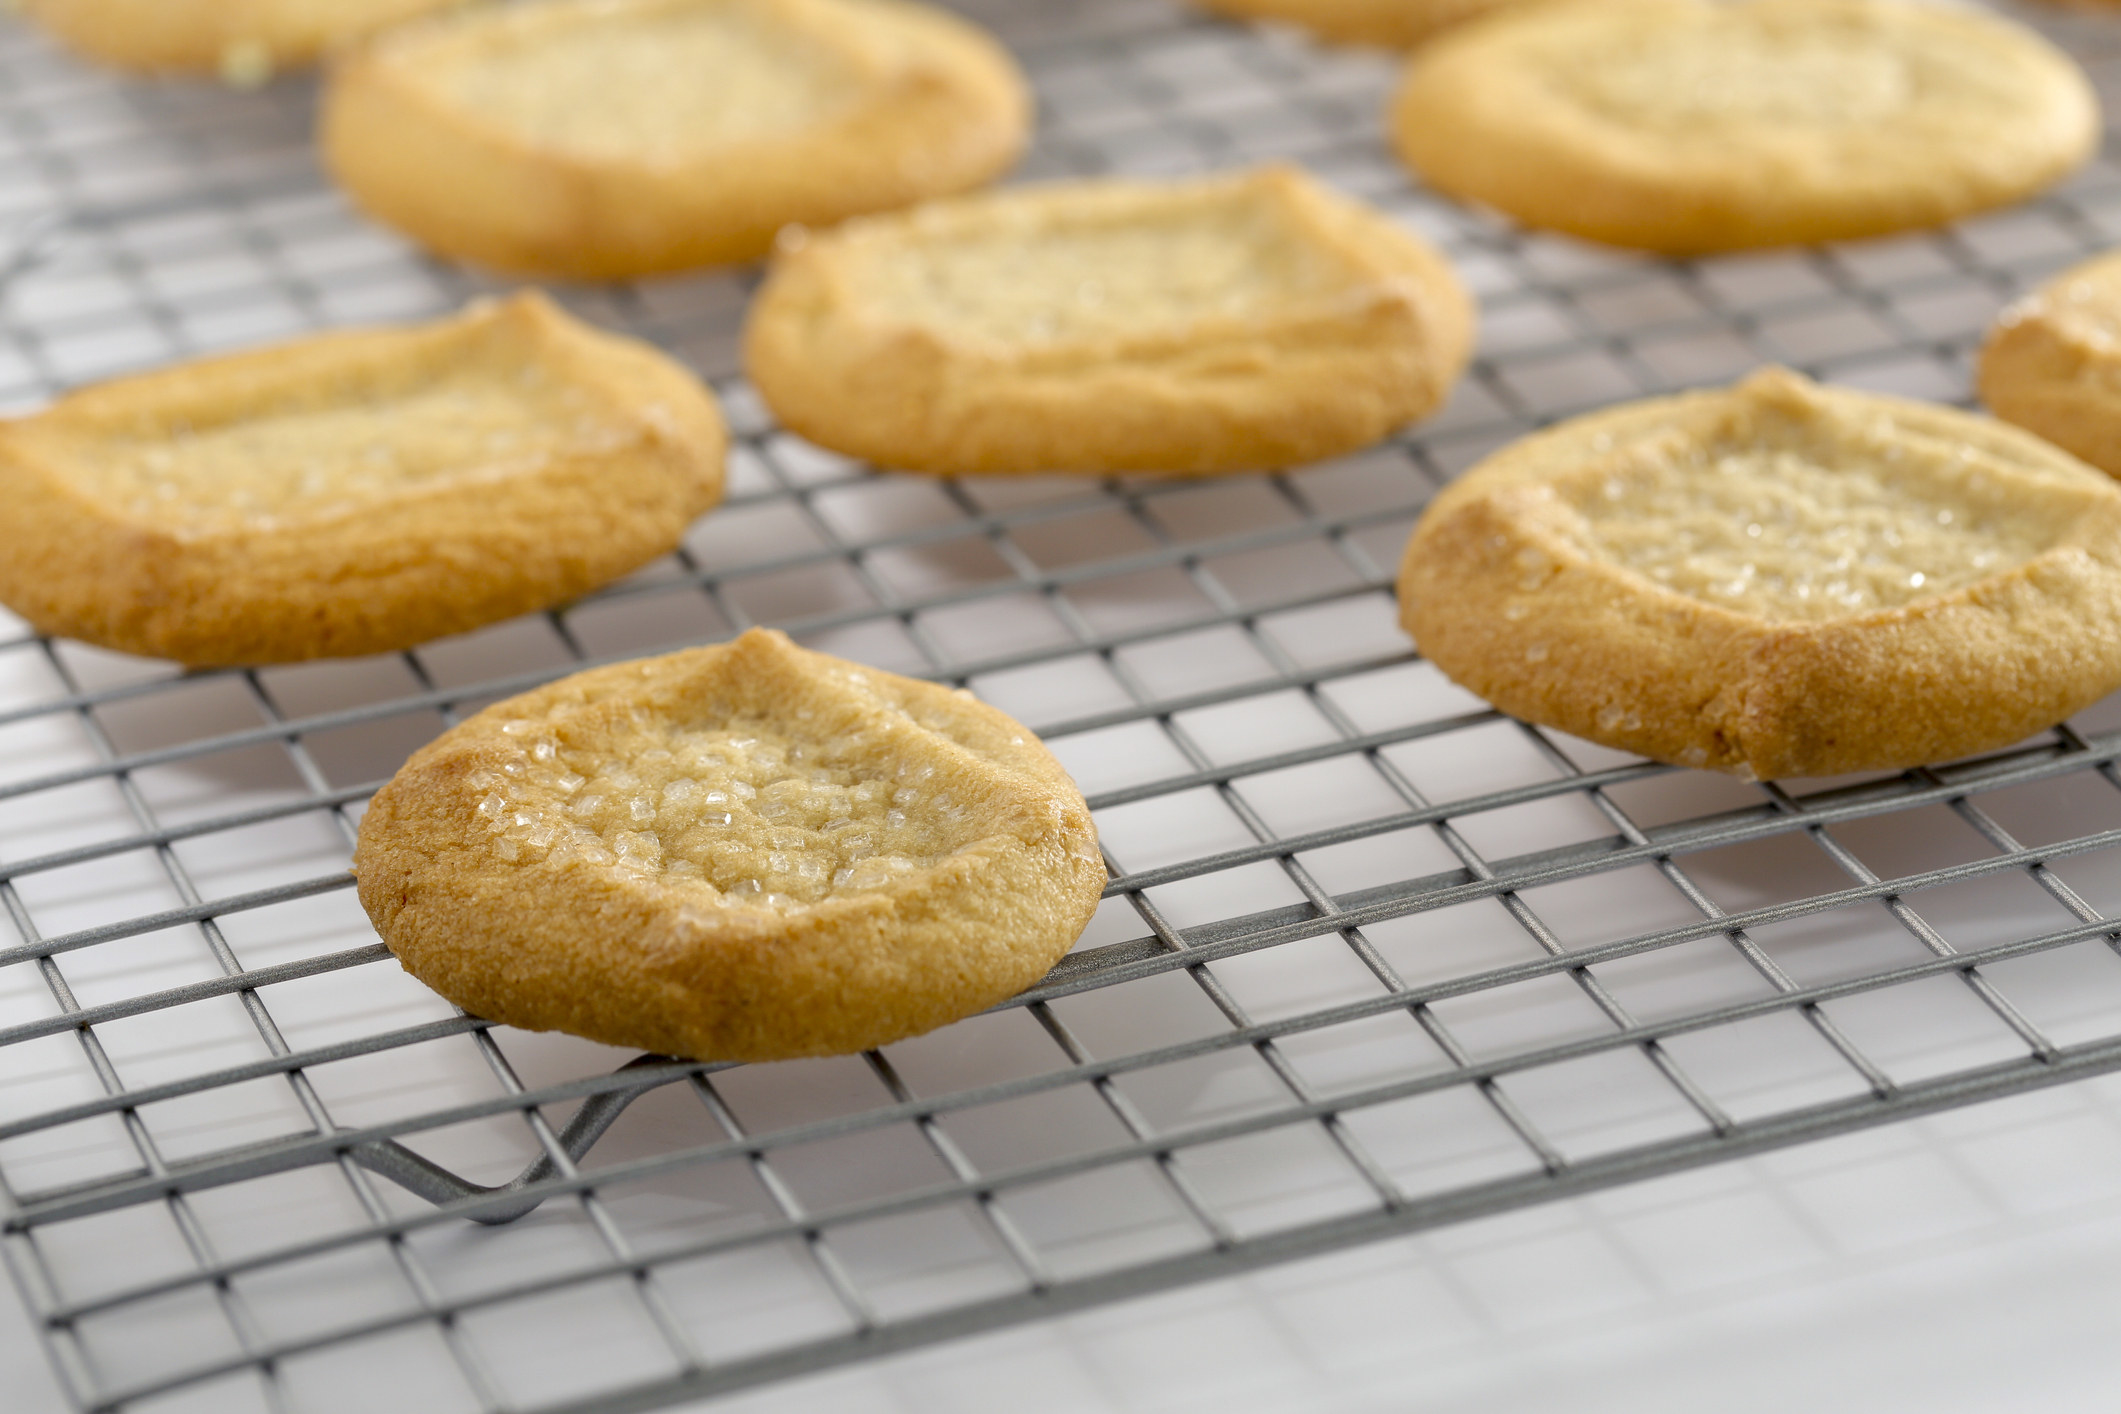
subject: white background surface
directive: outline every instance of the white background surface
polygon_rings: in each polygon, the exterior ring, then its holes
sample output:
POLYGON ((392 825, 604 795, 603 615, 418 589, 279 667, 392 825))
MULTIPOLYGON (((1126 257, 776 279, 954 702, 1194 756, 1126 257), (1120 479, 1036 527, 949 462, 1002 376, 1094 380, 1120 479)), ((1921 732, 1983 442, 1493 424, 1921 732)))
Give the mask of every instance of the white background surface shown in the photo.
MULTIPOLYGON (((2121 1343, 2114 1338, 2115 1283, 2121 1280, 2121 1080, 2081 1084, 1290 1266, 698 1405, 728 1414, 938 1414, 1320 1410, 1468 1413, 1567 1409, 1579 1414, 1921 1410, 1928 1414, 2092 1414, 2121 1401, 2121 1343)), ((12 1414, 59 1414, 66 1408, 18 1307, 0 1305, 0 1407, 12 1414)), ((155 1403, 153 1409, 217 1411, 212 1396, 155 1403)), ((389 1408, 371 1393, 345 1407, 389 1408)))
MULTIPOLYGON (((2106 1410, 2121 1398, 2112 1295, 2121 1267, 2121 1082, 2101 1080, 1437 1232, 790 1383, 714 1406, 758 1411, 1327 1410, 2106 1410)), ((1674 384, 1724 379, 1771 355, 1865 385, 1924 396, 1963 396, 1966 350, 2003 298, 2121 225, 2121 177, 2109 166, 2078 183, 2074 216, 2007 212, 1951 234, 1854 248, 1832 263, 1789 254, 1715 262, 1684 276, 1553 241, 1506 241, 1492 224, 1411 196, 1379 151, 1303 126, 1272 84, 1233 65, 1217 32, 1148 54, 1119 82, 1117 51, 1041 75, 1058 151, 1149 174, 1322 144, 1346 160, 1332 171, 1446 244, 1484 300, 1484 371, 1421 436, 1447 470, 1476 458, 1511 417, 1557 415, 1638 390, 1645 369, 1674 384), (1583 350, 1585 331, 1612 331, 1634 364, 1583 350), (1836 279, 1885 292, 1869 303, 1837 300, 1836 279)), ((162 233, 150 263, 162 320, 126 318, 141 289, 84 257, 61 262, 15 292, 6 318, 38 339, 46 375, 70 381, 153 363, 185 345, 223 348, 330 322, 431 313, 464 291, 322 197, 226 238, 162 233)), ((260 119, 298 99, 205 95, 154 161, 134 159, 159 131, 126 90, 37 60, 63 87, 15 93, 17 137, 39 117, 112 138, 104 159, 34 168, 58 205, 126 199, 211 168, 216 180, 308 170, 298 128, 260 119)), ((1889 997, 1846 1009, 1898 1065, 1922 1075, 2003 1058, 2011 1041, 1950 987, 1937 1016, 1889 997)), ((392 968, 372 967, 269 993, 299 1043, 448 1014, 392 968)), ((343 839, 307 818, 186 852, 193 871, 217 894, 343 868, 343 839)), ((118 1028, 128 1080, 249 1055, 257 1040, 233 1009, 194 1008, 118 1028)), ((146 865, 88 871, 31 890, 46 933, 167 907, 168 882, 146 865)), ((157 806, 177 817, 279 799, 295 787, 278 758, 141 775, 157 806)), ((576 611, 592 652, 625 651, 726 632, 687 591, 576 611)), ((72 956, 66 966, 97 1000, 212 975, 184 939, 163 934, 72 956)), ((126 750, 255 725, 256 713, 224 678, 112 716, 126 750)), ((413 1076, 367 1072, 332 1093, 342 1124, 474 1094, 490 1079, 463 1048, 413 1076)), ((1557 927, 1615 936, 1691 917, 1673 894, 1647 897, 1638 870, 1553 892, 1557 927)), ((1976 945, 2059 923, 2013 874, 1920 901, 1952 937, 1976 945)), ((2021 966, 2008 984, 2065 1042, 2114 1032, 2114 978, 2021 966)), ((0 858, 130 829, 116 803, 85 791, 54 808, 37 798, 0 807, 0 858)), ((371 940, 343 895, 238 930, 247 965, 371 940)), ((1973 845, 1960 824, 1937 808, 1845 833, 1889 875, 1965 857, 1973 845)), ((551 668, 561 660, 530 623, 422 650, 423 664, 450 683, 551 668)), ((1347 981, 1292 947, 1216 969, 1252 1006, 1325 1005, 1347 981)), ((1845 976, 1909 946, 1900 927, 1873 905, 1788 944, 1795 962, 1845 976)), ((1100 820, 1122 857, 1203 854, 1231 843, 1227 819, 1122 808, 1100 820)), ((1319 730, 1291 693, 1187 723, 1225 760, 1319 730)), ((411 1372, 375 1358, 300 1385, 301 1413, 421 1406, 411 1372)), ((1322 658, 1403 649, 1378 594, 1289 626, 1285 641, 1322 658)), ((381 661, 266 675, 300 713, 407 691, 401 666, 381 661)), ((184 1153, 291 1123, 252 1089, 152 1121, 184 1153)), ((0 1298, 0 1411, 48 1414, 61 1400, 19 1309, 0 1298)), ((1728 907, 1837 884, 1821 858, 1792 886, 1788 853, 1691 863, 1728 907)), ((1256 478, 1157 502, 1165 528, 1180 540, 1265 524, 1256 478)), ((1060 744, 1091 790, 1175 769, 1147 728, 1060 744)), ((1635 1142, 1673 1101, 1613 1091, 1560 1105, 1571 1142, 1635 1142)), ((976 684, 1011 711, 1085 712, 1109 705, 1110 682, 1072 670, 976 684)), ((2114 824, 2121 796, 2081 779, 2072 794, 2018 796, 2012 828, 2082 833, 2114 824)), ((928 632, 968 660, 1053 628, 1028 610, 924 615, 928 632)), ((900 478, 818 498, 851 539, 884 534, 931 488, 900 478)), ((124 1142, 109 1134, 9 1152, 30 1188, 130 1163, 124 1142)), ((1288 884, 1264 865, 1158 901, 1208 918, 1288 901, 1288 884)), ((1504 853, 1583 837, 1580 800, 1467 824, 1504 853)), ((691 547, 708 564, 735 564, 792 529, 766 509, 703 520, 691 547)), ((1384 455, 1291 478, 1323 502, 1405 494, 1407 466, 1384 455)), ((386 774, 433 723, 348 744, 311 742, 336 784, 386 774)), ((491 1181, 523 1162, 525 1135, 498 1124, 434 1140, 437 1153, 491 1181)), ((528 1319, 495 1340, 591 1371, 609 1353, 578 1322, 528 1319)), ((1228 669, 1236 650, 1219 639, 1145 651, 1138 666, 1173 693, 1228 669)), ((624 1056, 511 1034, 507 1047, 535 1083, 606 1069, 624 1056)), ((1188 586, 1140 578, 1085 604, 1123 624, 1189 611, 1188 586)), ((1288 1215, 1317 1197, 1297 1173, 1222 1172, 1242 1211, 1288 1215)), ((66 1042, 1 1058, 0 1095, 81 1082, 66 1042)), ((1223 1071, 1162 1094, 1178 1124, 1245 1100, 1244 1054, 1223 1071)), ((693 316, 729 293, 708 280, 659 287, 590 317, 693 316)), ((1629 973, 1652 1009, 1724 1001, 1725 973, 1629 973)), ((83 1245, 61 1258, 114 1283, 171 1257, 162 1243, 83 1245)), ((870 566, 910 595, 977 579, 977 564, 907 555, 870 566)), ((1453 736, 1427 765, 1467 795, 1527 765, 1463 750, 1453 736)), ((94 755, 60 729, 0 741, 9 775, 94 755)), ((1669 817, 1722 806, 1730 783, 1670 777, 1640 798, 1669 817)), ((1325 770, 1284 787, 1245 783, 1267 812, 1345 804, 1325 770)), ((1061 563, 1112 553, 1110 522, 1025 542, 1061 563)), ((1321 61, 1315 88, 1368 97, 1387 77, 1381 61, 1321 61)), ((744 581, 734 596, 767 621, 817 611, 813 599, 744 581)), ((1498 1045, 1529 1045, 1566 1007, 1487 1014, 1498 1045)), ((206 1199, 227 1236, 312 1220, 294 1208, 243 1211, 206 1199)), ((2110 862, 2083 856, 2056 871, 2114 915, 2110 862)), ((1294 572, 1231 556, 1213 570, 1241 598, 1294 572)), ((1171 1018, 1119 999, 1109 999, 1126 1045, 1146 1045, 1171 1018)), ((1038 1, 1057 28, 1154 3, 1038 1)), ((1341 856, 1352 888, 1409 873, 1405 856, 1341 856)), ((1756 1112, 1817 1098, 1808 1072, 1781 1090, 1734 1085, 1756 1112)), ((207 1387, 138 1407, 221 1412, 257 1406, 207 1387)), ((671 1142, 647 1118, 597 1151, 621 1158, 671 1142)), ((41 1015, 37 985, 0 976, 3 1019, 41 1015)), ((67 650, 93 687, 153 669, 67 650)), ((710 372, 727 372, 727 329, 679 351, 710 372)), ((1412 675, 1382 681, 1363 702, 1410 710, 1412 675)), ((975 488, 1001 506, 1069 492, 1029 485, 975 488)), ((839 649, 895 668, 904 645, 871 638, 839 649)), ((570 1230, 550 1209, 506 1253, 570 1230)), ((52 690, 34 674, 0 677, 8 702, 52 690)), ((1387 563, 1405 527, 1387 523, 1361 543, 1387 563)), ((1132 916, 1100 919, 1099 942, 1140 933, 1132 916)), ((1508 923, 1475 945, 1529 947, 1508 923)), ((2121 24, 2082 26, 2112 53, 2121 24)), ((756 465, 735 469, 739 490, 768 485, 756 465)), ((1302 1064, 1371 1063, 1321 1050, 1302 1064)), ((1420 710, 1463 710, 1444 689, 1420 710)))

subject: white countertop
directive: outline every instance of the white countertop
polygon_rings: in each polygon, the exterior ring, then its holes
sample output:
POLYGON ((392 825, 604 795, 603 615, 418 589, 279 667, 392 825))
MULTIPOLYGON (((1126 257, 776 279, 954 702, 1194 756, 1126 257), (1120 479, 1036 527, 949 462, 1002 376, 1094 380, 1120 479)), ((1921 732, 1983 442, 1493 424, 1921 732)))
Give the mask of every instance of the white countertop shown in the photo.
MULTIPOLYGON (((953 665, 1048 657, 969 675, 976 690, 1041 727, 1129 710, 1115 662, 1152 702, 1233 684, 1231 701, 1177 714, 1217 763, 1332 739, 1315 708, 1328 699, 1372 732, 1479 707, 1405 663, 1337 677, 1336 663, 1407 654, 1378 575, 1405 536, 1407 498, 1529 424, 1641 391, 1722 381, 1771 356, 1860 387, 1963 399, 1971 347, 2003 299, 2121 233, 2121 167, 2106 159, 2052 201, 1906 240, 1670 266, 1516 233, 1408 188, 1374 133, 1390 63, 1186 18, 1159 0, 976 0, 1030 57, 1047 128, 1027 171, 1173 172, 1291 154, 1444 243, 1484 305, 1480 361, 1447 410, 1408 439, 1337 465, 1174 490, 1037 480, 961 487, 865 476, 774 432, 731 375, 741 275, 567 294, 589 318, 648 333, 720 380, 742 434, 731 507, 702 521, 687 545, 716 599, 665 561, 616 596, 565 611, 583 653, 608 656, 726 635, 732 606, 760 622, 820 624, 822 646, 889 667, 921 671, 907 623, 953 665), (1026 565, 1062 576, 1074 622, 1008 577, 1026 565), (1309 699, 1257 653, 1269 639, 1327 686, 1309 699), (826 567, 758 568, 786 545, 830 546, 826 567), (960 525, 979 514, 1013 540, 1014 569, 960 525), (1144 565, 1101 580, 1096 564, 1117 555, 1144 565), (1276 489, 1310 498, 1302 524, 1276 489)), ((2112 1410, 2121 1394, 2111 1295, 2121 1263, 2121 1077, 2054 1088, 918 1350, 729 1397, 716 1411, 1113 1411, 1896 1411, 1960 1414, 2112 1410)), ((103 211, 0 303, 0 408, 32 407, 57 386, 324 325, 432 314, 491 283, 425 262, 339 205, 313 171, 300 84, 249 95, 121 83, 77 67, 0 23, 0 242, 52 211, 103 211)), ((59 665, 78 676, 120 752, 151 752, 257 728, 260 709, 231 675, 180 684, 116 656, 31 648, 0 618, 0 712, 53 695, 59 665)), ((8 782, 100 757, 59 714, 0 728, 0 862, 138 829, 114 794, 5 791, 8 782)), ((2013 1039, 1946 977, 1831 1003, 1903 1080, 2007 1059, 2013 1039)), ((605 1338, 589 1298, 466 1319, 510 1367, 517 1404, 594 1390, 601 1364, 664 1357, 605 1338)), ((494 1091, 461 1035, 451 1045, 316 1069, 338 1124, 391 1123, 494 1091)), ((344 870, 344 840, 321 811, 181 843, 176 853, 209 898, 296 884, 344 870)), ((452 1014, 394 968, 373 962, 266 990, 292 1045, 324 1045, 452 1014)), ((226 996, 101 1027, 131 1087, 247 1061, 260 1041, 226 996)), ((2121 1033, 2121 963, 2089 940, 1996 970, 2063 1044, 2121 1033)), ((1699 920, 1643 865, 1526 891, 1572 949, 1699 920)), ((151 808, 179 821, 304 797, 276 742, 139 772, 151 808)), ((38 1231, 63 1279, 99 1292, 191 1262, 149 1205, 38 1231)), ((1534 1087, 1527 1101, 1567 1144, 1598 1152, 1699 1122, 1654 1080, 1534 1087)), ((1336 1004, 1376 987, 1326 936, 1214 963, 1214 977, 1261 1017, 1336 1004)), ((171 877, 132 860, 28 874, 27 906, 46 938, 170 908, 171 877)), ((489 1239, 457 1224, 419 1239, 445 1278, 516 1280, 583 1260, 586 1223, 558 1203, 489 1239)), ((1225 1025, 1174 972, 1058 1001, 1106 1057, 1225 1025)), ((1174 791, 1099 811, 1114 857, 1137 870, 1249 843, 1209 790, 1174 791)), ((1553 775, 1511 726, 1490 721, 1391 748, 1433 799, 1458 800, 1553 775)), ((435 1352, 309 1354, 287 1375, 289 1414, 424 1406, 435 1352)), ((1383 788, 1338 757, 1244 777, 1231 789, 1284 836, 1365 819, 1383 788)), ((232 1084, 149 1113, 149 1129, 180 1158, 302 1130, 284 1091, 232 1084)), ((217 976, 181 927, 70 951, 61 961, 88 1005, 217 976)), ((1599 972, 1644 1015, 1718 1005, 1762 989, 1712 938, 1599 972)), ((1284 1159, 1200 1166, 1200 1182, 1245 1223, 1297 1222, 1347 1199, 1347 1173, 1284 1159)), ((1766 937, 1808 985, 1898 963, 1906 933, 1871 900, 1766 937)), ((344 891, 234 914, 232 947, 251 968, 374 943, 344 891)), ((988 1065, 1055 1065, 1021 1011, 892 1051, 920 1094, 983 1083, 988 1065)), ((1846 886, 1821 855, 1786 836, 1683 861, 1730 910, 1846 886)), ((1134 1099, 1169 1128, 1257 1113, 1261 1064, 1243 1047, 1143 1078, 1134 1099)), ((2016 869, 1924 892, 1943 935, 1970 948, 2062 926, 2016 869)), ((883 1102, 852 1060, 731 1075, 755 1130, 883 1102)), ((1150 712, 1055 743, 1088 792, 1123 792, 1189 769, 1150 712)), ((306 1208, 295 1181, 256 1200, 239 1184, 196 1196, 225 1256, 346 1222, 344 1191, 306 1208)), ((1559 976, 1456 1013, 1480 1046, 1509 1050, 1608 1026, 1559 976)), ((1936 805, 1835 828, 1885 878, 1973 858, 1986 846, 1936 805)), ((419 668, 447 687, 564 669, 569 659, 536 620, 420 649, 419 668)), ((1489 859, 1602 838, 1612 827, 1572 793, 1454 817, 1489 859)), ((1295 887, 1266 860, 1146 891, 1180 930, 1291 905, 1295 887)), ((2115 827, 2121 791, 2085 773, 1981 797, 2040 840, 2115 827)), ((264 673, 289 717, 358 708, 413 691, 406 665, 380 659, 264 673)), ((1449 929, 1376 930, 1395 955, 1462 972, 1526 956, 1525 935, 1486 899, 1449 929)), ((785 1157, 828 1207, 924 1180, 935 1159, 876 1134, 872 1149, 785 1157)), ((0 1169, 19 1189, 53 1189, 138 1162, 112 1127, 0 1147, 0 1169)), ((1336 895, 1451 867, 1434 839, 1404 830, 1305 853, 1336 895)), ((0 1052, 0 1122, 96 1093, 63 1033, 0 1052)), ((1767 1078, 1675 1042, 1719 1094, 1760 1114, 1846 1094, 1852 1077, 1828 1058, 1767 1078)), ((440 722, 377 718, 302 740, 333 786, 384 776, 440 722)), ((402 1296, 388 1271, 247 1287, 246 1300, 292 1327, 402 1296)), ((19 1303, 0 1296, 0 1412, 54 1414, 66 1407, 19 1303)), ((672 1189, 612 1197, 618 1225, 652 1244, 747 1211, 736 1197, 672 1189)), ((530 1142, 509 1114, 410 1140, 488 1183, 520 1167, 530 1142)), ((672 1095, 634 1110, 592 1156, 623 1163, 702 1141, 704 1118, 672 1095)), ((1392 1075, 1411 1033, 1289 1048, 1297 1069, 1328 1088, 1392 1075)), ((1614 789, 1629 809, 1669 821, 1756 801, 1728 780, 1671 775, 1614 789)), ((510 1032, 500 1044, 531 1088, 607 1072, 624 1054, 510 1032)), ((895 1300, 976 1277, 977 1262, 925 1266, 912 1230, 870 1254, 895 1300)), ((1095 1112, 986 1132, 1002 1168, 1113 1122, 1095 1112)), ((681 1293, 754 1336, 800 1306, 711 1281, 681 1293)), ((1126 1256, 1081 1196, 1037 1212, 1062 1252, 1126 1256)), ((2121 17, 2045 18, 2113 93, 2121 17)), ((185 1356, 195 1328, 149 1315, 134 1330, 137 1379, 185 1356)), ((0 971, 0 1029, 50 1016, 52 1002, 22 963, 0 971)), ((223 1383, 129 1405, 160 1414, 264 1407, 223 1383)), ((2108 859, 2078 853, 2054 871, 2113 918, 2108 859)), ((1121 944, 1144 927, 1115 897, 1088 943, 1121 944)), ((2121 725, 2121 698, 2084 713, 2086 732, 2121 725)))

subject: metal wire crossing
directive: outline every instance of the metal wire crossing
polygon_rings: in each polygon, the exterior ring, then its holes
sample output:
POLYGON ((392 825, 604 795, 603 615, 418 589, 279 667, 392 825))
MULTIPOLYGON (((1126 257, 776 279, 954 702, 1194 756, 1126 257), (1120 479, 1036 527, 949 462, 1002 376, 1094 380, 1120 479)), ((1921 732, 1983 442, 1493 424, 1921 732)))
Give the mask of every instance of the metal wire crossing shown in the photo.
MULTIPOLYGON (((78 1407, 114 1411, 187 1388, 300 1410, 326 1377, 427 1409, 636 1410, 2121 1068, 2121 894, 2103 882, 2121 839, 2121 716, 2105 708, 1985 759, 1854 781, 1743 785, 1638 761, 1503 719, 1434 675, 1392 626, 1391 565, 1432 490, 1491 447, 1569 412, 1788 362, 1817 377, 1963 401, 1971 353, 1999 303, 2121 233, 2121 173, 2109 162, 2023 210, 1902 241, 1715 262, 1639 261, 1519 233, 1416 191, 1384 152, 1377 119, 1391 65, 1133 0, 1064 7, 981 0, 1040 88, 1042 132, 1026 173, 1175 172, 1287 157, 1383 205, 1443 244, 1484 302, 1482 354, 1449 411, 1376 452, 1315 468, 1201 484, 1144 478, 933 481, 872 473, 781 434, 736 375, 745 273, 561 293, 581 313, 670 347, 715 381, 736 432, 731 495, 672 558, 571 606, 462 640, 362 663, 190 674, 0 630, 0 1099, 0 1249, 78 1407), (980 1019, 859 1059, 746 1068, 623 1055, 458 1015, 399 974, 355 907, 345 866, 362 805, 408 750, 469 710, 581 666, 719 637, 763 621, 830 650, 975 689, 1033 724, 1085 783, 1113 876, 1092 932, 1041 984, 980 1019), (526 1344, 561 1321, 597 1325, 597 1348, 526 1344)), ((15 26, 0 32, 0 400, 23 409, 93 377, 335 323, 438 313, 488 287, 362 224, 321 181, 307 152, 308 89, 235 94, 93 75, 15 26)), ((2121 29, 2045 18, 2111 90, 2121 29)))

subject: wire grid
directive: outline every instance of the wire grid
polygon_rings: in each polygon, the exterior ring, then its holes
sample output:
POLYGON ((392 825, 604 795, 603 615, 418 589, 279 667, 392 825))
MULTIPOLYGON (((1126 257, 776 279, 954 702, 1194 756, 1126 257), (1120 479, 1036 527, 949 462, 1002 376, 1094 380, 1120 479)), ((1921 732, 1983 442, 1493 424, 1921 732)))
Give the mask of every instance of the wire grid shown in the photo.
MULTIPOLYGON (((1445 414, 1377 451, 1302 471, 1197 484, 1143 478, 944 481, 877 475, 779 433, 735 374, 747 273, 562 292, 582 314, 655 340, 714 378, 736 431, 729 499, 664 563, 565 609, 377 660, 191 674, 9 629, 0 644, 0 907, 0 1248, 80 1408, 208 1407, 633 1410, 2121 1067, 2121 889, 2100 866, 2121 844, 2121 709, 2110 701, 2017 748, 1947 767, 1784 788, 1672 770, 1500 718, 1422 664, 1393 626, 1390 568, 1434 486, 1525 429, 1615 399, 1725 380, 1771 358, 1856 386, 1964 400, 1976 340, 2000 301, 2106 244, 2121 221, 2121 172, 2104 160, 2055 197, 1942 233, 1829 250, 1674 265, 1517 233, 1413 189, 1379 139, 1390 64, 1133 0, 1066 6, 986 0, 969 8, 1015 45, 1042 94, 1042 133, 1024 174, 1181 172, 1287 157, 1380 204, 1444 245, 1484 303, 1481 357, 1445 414), (748 1068, 669 1062, 465 1018, 398 972, 358 912, 344 868, 361 807, 409 750, 467 711, 581 665, 725 636, 757 622, 877 665, 966 685, 1040 729, 1092 798, 1114 880, 1085 941, 1038 987, 989 1014, 869 1056, 748 1068)), ((253 94, 106 79, 13 27, 0 32, 0 404, 29 407, 82 380, 336 323, 435 314, 488 287, 362 223, 318 178, 305 143, 312 93, 298 84, 253 94)), ((2121 28, 2043 17, 2111 93, 2121 72, 2121 28)))

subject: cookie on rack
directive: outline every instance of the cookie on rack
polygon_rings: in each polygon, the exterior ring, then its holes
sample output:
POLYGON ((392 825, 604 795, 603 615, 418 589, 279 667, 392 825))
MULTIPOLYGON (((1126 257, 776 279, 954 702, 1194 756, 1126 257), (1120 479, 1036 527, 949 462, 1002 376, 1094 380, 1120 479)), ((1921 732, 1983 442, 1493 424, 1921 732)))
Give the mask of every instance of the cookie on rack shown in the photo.
POLYGON ((1949 408, 1817 385, 1771 368, 1731 388, 1634 403, 1575 419, 1502 449, 1440 493, 1415 528, 1399 576, 1402 620, 1425 655, 1453 679, 1513 715, 1663 761, 1766 778, 1906 767, 2008 745, 2121 687, 2121 486, 2018 428, 1949 408))
POLYGON ((362 209, 440 253, 512 271, 584 279, 616 279, 760 257, 787 223, 824 224, 982 185, 1012 165, 1027 138, 1030 102, 1016 64, 996 42, 966 21, 909 0, 551 0, 535 5, 484 7, 397 30, 361 51, 336 71, 323 100, 322 143, 326 165, 362 209))
POLYGON ((853 1052, 926 1031, 1001 1001, 1039 979, 1072 945, 1094 912, 1107 879, 1083 797, 1030 731, 969 695, 794 647, 782 634, 754 629, 731 643, 584 672, 489 708, 416 753, 366 811, 355 856, 361 901, 404 967, 450 1000, 487 1019, 689 1058, 759 1060, 853 1052))
POLYGON ((1195 0, 1205 8, 1239 18, 1280 22, 1298 26, 1328 41, 1410 49, 1446 29, 1487 11, 1523 0, 1195 0))
POLYGON ((720 498, 725 432, 713 396, 685 369, 643 344, 592 330, 535 295, 522 295, 425 325, 322 334, 273 348, 201 360, 71 393, 37 415, 0 425, 0 599, 41 631, 195 666, 263 663, 394 650, 570 599, 673 549, 689 522, 720 498))
POLYGON ((150 73, 217 73, 234 83, 260 82, 277 70, 306 67, 327 52, 382 29, 434 11, 463 4, 463 0, 227 0, 22 0, 23 13, 82 55, 119 68, 150 73))
POLYGON ((1979 394, 1996 415, 2036 433, 2108 473, 2121 478, 2121 253, 2110 253, 2070 269, 2000 315, 1982 351, 1978 375, 1979 394))
POLYGON ((2097 101, 2081 69, 2030 29, 1979 9, 1909 0, 1569 0, 1508 11, 1461 27, 1417 53, 1390 114, 1400 156, 1431 185, 1524 222, 1619 246, 1683 255, 1857 238, 1934 225, 2026 198, 2059 180, 2095 154, 2101 129, 2097 101))
POLYGON ((750 313, 744 338, 747 373, 784 425, 821 445, 894 468, 947 474, 1044 471, 1212 473, 1290 465, 1355 450, 1439 406, 1464 365, 1472 334, 1473 308, 1442 256, 1378 212, 1328 190, 1290 166, 1171 182, 1088 180, 1020 188, 921 207, 786 241, 750 313))

